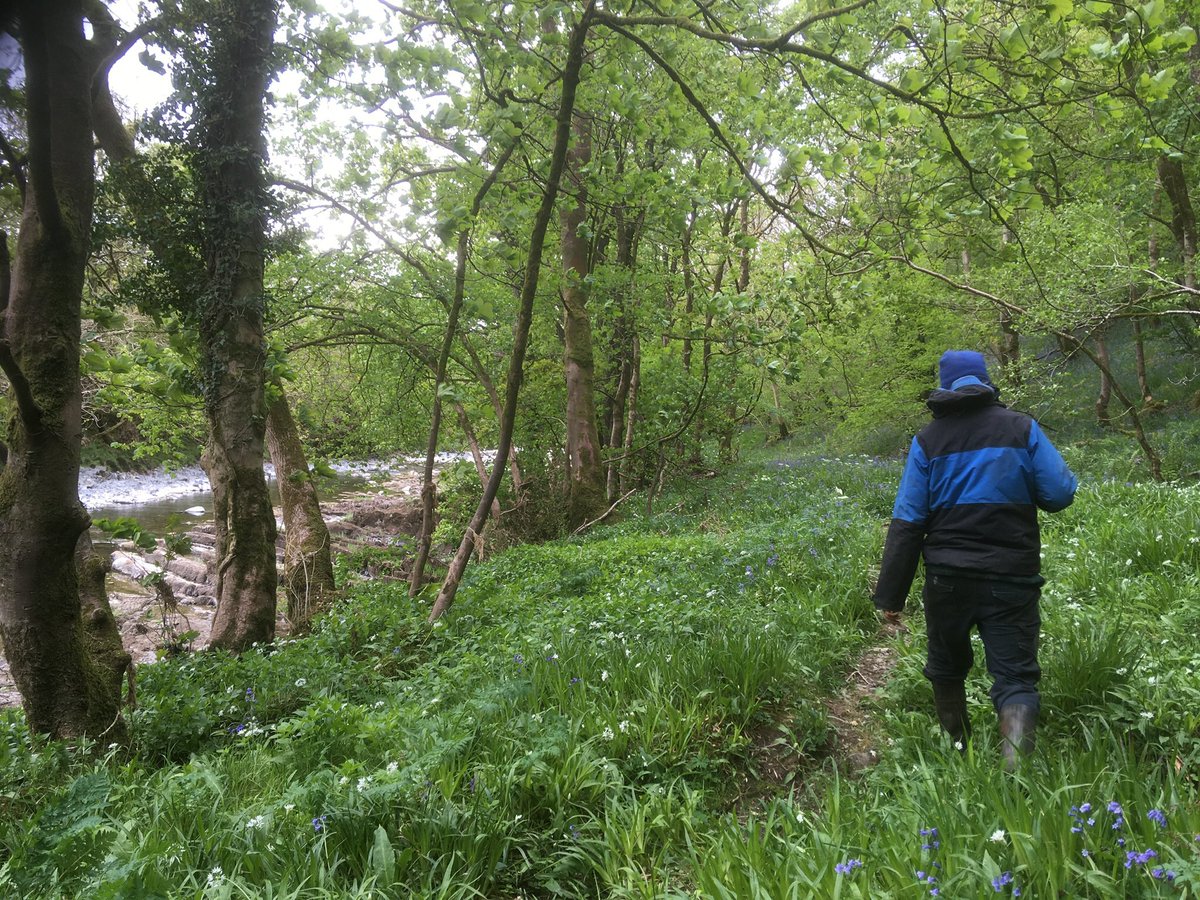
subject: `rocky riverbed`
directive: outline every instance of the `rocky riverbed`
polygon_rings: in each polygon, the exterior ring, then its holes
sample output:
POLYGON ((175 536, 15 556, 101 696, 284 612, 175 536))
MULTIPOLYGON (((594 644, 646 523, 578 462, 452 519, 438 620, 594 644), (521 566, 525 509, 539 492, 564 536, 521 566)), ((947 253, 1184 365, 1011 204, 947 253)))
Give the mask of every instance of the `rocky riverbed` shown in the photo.
MULTIPOLYGON (((214 527, 201 507, 207 483, 202 474, 185 470, 170 476, 159 473, 146 476, 110 475, 84 472, 81 476, 81 494, 96 518, 120 513, 138 518, 143 505, 171 499, 183 504, 199 498, 196 505, 183 510, 193 517, 177 529, 190 540, 191 550, 185 555, 169 556, 161 537, 153 551, 144 551, 130 541, 97 547, 111 553, 112 567, 108 583, 110 601, 126 647, 138 665, 156 661, 167 646, 178 646, 181 637, 190 637, 185 646, 200 649, 207 643, 215 610, 213 569, 214 527), (161 593, 142 583, 147 576, 161 572, 175 604, 163 604, 161 593)), ((351 490, 343 480, 337 497, 321 504, 336 554, 367 546, 386 546, 412 542, 420 527, 420 468, 409 460, 386 463, 347 464, 343 471, 358 483, 351 490)), ((5 662, 0 658, 0 706, 15 706, 21 703, 5 662)), ((276 558, 282 570, 284 539, 280 509, 275 509, 279 532, 276 558)), ((277 633, 287 633, 281 602, 277 633)), ((142 526, 151 530, 162 526, 146 522, 142 526)))

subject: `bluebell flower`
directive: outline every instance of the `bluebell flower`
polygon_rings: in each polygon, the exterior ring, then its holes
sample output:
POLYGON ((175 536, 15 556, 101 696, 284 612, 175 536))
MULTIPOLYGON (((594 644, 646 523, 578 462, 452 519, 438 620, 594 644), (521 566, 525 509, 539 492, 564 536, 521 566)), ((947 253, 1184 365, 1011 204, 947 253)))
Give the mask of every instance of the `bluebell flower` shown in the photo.
POLYGON ((327 817, 325 814, 312 818, 312 825, 315 833, 319 833, 324 830, 327 817))
POLYGON ((850 858, 844 862, 835 865, 835 871, 839 874, 850 874, 855 868, 860 868, 864 865, 861 860, 854 858, 850 858))
POLYGON ((1144 865, 1152 859, 1157 857, 1157 853, 1152 849, 1148 849, 1140 853, 1133 851, 1127 851, 1126 855, 1125 868, 1129 869, 1135 865, 1144 865))
POLYGON ((1003 888, 1012 882, 1012 873, 1007 871, 992 879, 992 885, 994 892, 1001 892, 1003 888))
POLYGON ((1167 823, 1167 817, 1161 810, 1155 809, 1151 809, 1147 814, 1147 818, 1154 822, 1161 827, 1166 827, 1167 823))

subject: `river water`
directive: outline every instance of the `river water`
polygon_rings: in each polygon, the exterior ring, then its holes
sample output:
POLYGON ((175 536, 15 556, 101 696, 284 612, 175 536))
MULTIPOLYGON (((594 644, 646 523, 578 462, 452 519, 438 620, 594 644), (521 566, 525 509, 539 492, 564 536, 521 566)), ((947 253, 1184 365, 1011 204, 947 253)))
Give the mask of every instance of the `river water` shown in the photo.
MULTIPOLYGON (((182 530, 212 519, 212 496, 207 477, 199 466, 189 466, 169 472, 161 469, 147 473, 115 473, 100 469, 81 469, 79 485, 80 497, 93 519, 133 518, 147 532, 160 536, 169 531, 182 530)), ((318 496, 324 501, 406 474, 419 475, 423 462, 412 458, 331 463, 335 476, 317 478, 318 496)), ((278 505, 278 488, 272 467, 268 464, 266 469, 273 502, 278 505)), ((106 540, 97 533, 94 538, 101 541, 106 540)))

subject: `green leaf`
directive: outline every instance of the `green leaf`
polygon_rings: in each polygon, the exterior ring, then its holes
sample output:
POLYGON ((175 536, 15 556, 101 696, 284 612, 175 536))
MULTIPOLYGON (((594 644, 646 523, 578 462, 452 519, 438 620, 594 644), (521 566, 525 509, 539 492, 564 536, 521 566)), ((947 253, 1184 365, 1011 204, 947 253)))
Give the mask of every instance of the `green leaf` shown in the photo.
POLYGON ((147 49, 142 51, 138 55, 139 62, 149 70, 159 75, 164 75, 166 72, 165 65, 147 49))
POLYGON ((1163 69, 1152 76, 1148 73, 1143 73, 1139 79, 1139 93, 1149 100, 1162 100, 1168 96, 1177 79, 1171 69, 1163 69))
POLYGON ((391 885, 395 880, 395 852, 390 842, 386 829, 381 825, 375 830, 373 842, 368 857, 368 866, 377 879, 378 884, 391 885))
POLYGON ((1073 0, 1049 0, 1042 7, 1046 12, 1051 23, 1056 23, 1069 16, 1073 9, 1073 0))
POLYGON ((1000 29, 999 37, 1002 48, 1007 56, 1011 59, 1018 59, 1030 53, 1031 47, 1024 28, 1021 23, 1015 23, 1010 26, 1000 29))

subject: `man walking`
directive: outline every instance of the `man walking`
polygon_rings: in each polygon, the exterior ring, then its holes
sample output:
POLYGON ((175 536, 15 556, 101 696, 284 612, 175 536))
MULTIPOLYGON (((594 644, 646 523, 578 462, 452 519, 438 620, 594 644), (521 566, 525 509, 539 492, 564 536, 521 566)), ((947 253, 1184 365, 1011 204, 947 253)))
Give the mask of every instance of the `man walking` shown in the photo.
POLYGON ((1032 417, 1005 408, 989 378, 984 358, 979 352, 949 350, 939 360, 939 388, 926 400, 934 420, 913 438, 889 527, 874 603, 889 621, 897 623, 922 554, 925 565, 924 605, 929 648, 924 673, 932 684, 936 714, 942 727, 961 748, 970 734, 964 683, 973 662, 970 635, 978 627, 992 680, 991 697, 999 719, 1005 769, 1015 769, 1019 755, 1032 752, 1039 709, 1037 650, 1040 626, 1040 543, 1037 509, 1056 512, 1072 504, 1078 481, 1032 417))

